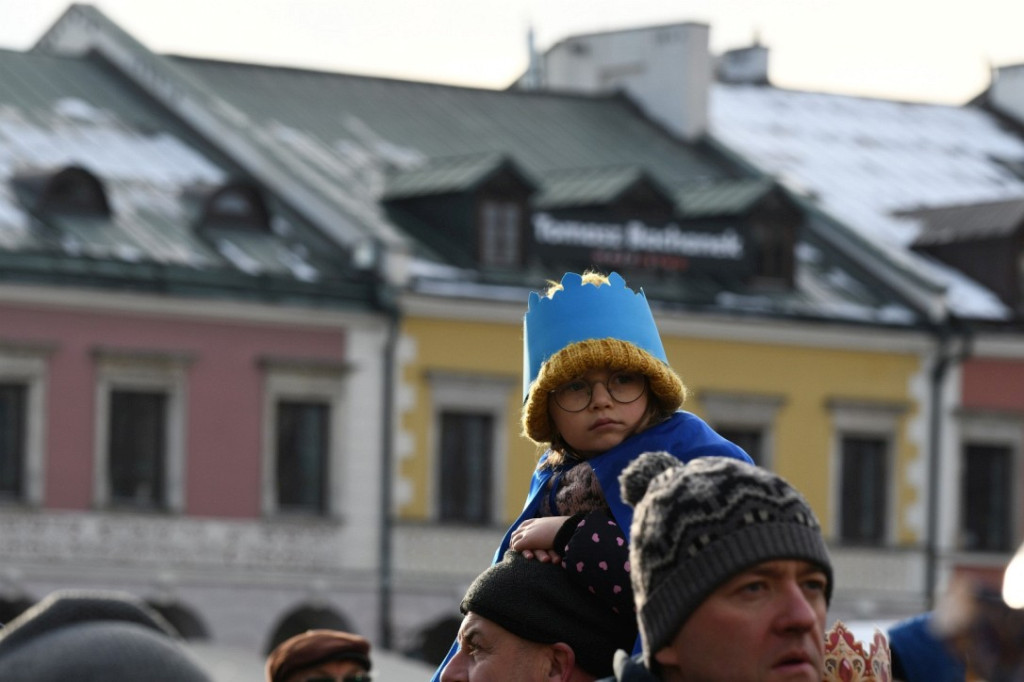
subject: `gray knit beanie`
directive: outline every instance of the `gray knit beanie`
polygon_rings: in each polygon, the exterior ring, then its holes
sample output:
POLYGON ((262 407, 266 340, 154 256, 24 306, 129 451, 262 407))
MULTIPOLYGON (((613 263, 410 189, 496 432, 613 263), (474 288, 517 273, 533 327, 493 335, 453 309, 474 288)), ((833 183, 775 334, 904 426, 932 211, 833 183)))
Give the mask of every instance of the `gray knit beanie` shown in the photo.
POLYGON ((0 633, 0 679, 4 682, 123 682, 142 680, 157 682, 212 682, 210 678, 182 647, 168 622, 143 602, 127 594, 116 592, 59 591, 52 594, 8 624, 0 633))
POLYGON ((631 576, 646 664, 651 667, 654 653, 668 645, 697 607, 719 586, 746 569, 768 560, 800 558, 820 566, 827 575, 826 600, 830 600, 834 582, 830 558, 814 513, 798 491, 772 472, 736 459, 721 457, 697 458, 685 464, 668 453, 644 453, 625 468, 619 479, 623 499, 635 508, 631 530, 630 551, 631 576))
POLYGON ((462 613, 472 612, 493 622, 522 639, 545 644, 566 643, 573 649, 577 663, 582 669, 599 678, 611 676, 614 653, 618 649, 631 650, 638 632, 634 613, 615 614, 603 600, 588 592, 570 578, 571 573, 559 564, 524 558, 519 552, 508 550, 501 562, 493 565, 480 574, 469 588, 460 606, 462 613))

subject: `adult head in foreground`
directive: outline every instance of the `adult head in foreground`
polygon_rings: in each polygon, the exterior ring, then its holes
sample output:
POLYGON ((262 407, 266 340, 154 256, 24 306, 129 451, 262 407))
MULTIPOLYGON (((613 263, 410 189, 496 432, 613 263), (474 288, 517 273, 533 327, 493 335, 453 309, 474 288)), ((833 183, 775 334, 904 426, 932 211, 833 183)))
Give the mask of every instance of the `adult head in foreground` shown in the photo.
POLYGON ((614 615, 605 604, 572 581, 571 573, 558 564, 527 559, 517 552, 509 550, 500 563, 492 565, 477 577, 468 590, 460 606, 464 618, 458 634, 459 649, 448 662, 441 675, 442 682, 590 682, 611 672, 614 653, 619 648, 630 648, 636 636, 636 622, 633 614, 614 615))
POLYGON ((642 654, 631 659, 624 651, 616 655, 614 679, 622 681, 659 680, 667 682, 749 682, 775 680, 814 682, 822 681, 826 609, 833 589, 832 564, 816 518, 803 496, 783 479, 767 470, 730 458, 700 458, 684 464, 666 453, 644 453, 625 469, 620 477, 623 499, 635 506, 630 549, 631 573, 642 643, 642 654))
POLYGON ((212 682, 211 678, 185 650, 171 625, 154 610, 130 594, 117 592, 61 590, 53 593, 19 616, 0 631, 0 680, 7 682, 131 682, 144 679, 156 682, 212 682))
POLYGON ((371 668, 370 649, 369 641, 358 635, 334 629, 312 629, 294 636, 282 642, 268 655, 265 666, 265 682, 310 682, 314 680, 352 682, 370 682, 369 672, 371 668))

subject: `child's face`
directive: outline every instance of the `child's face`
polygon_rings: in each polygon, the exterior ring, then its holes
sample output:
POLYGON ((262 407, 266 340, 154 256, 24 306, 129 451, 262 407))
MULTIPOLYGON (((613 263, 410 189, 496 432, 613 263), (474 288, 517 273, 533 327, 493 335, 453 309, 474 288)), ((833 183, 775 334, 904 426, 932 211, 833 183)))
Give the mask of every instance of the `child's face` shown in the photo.
POLYGON ((648 404, 647 380, 643 375, 622 372, 611 369, 593 369, 563 386, 574 385, 581 381, 590 386, 591 400, 582 410, 571 412, 561 407, 556 399, 557 388, 549 398, 548 409, 557 431, 577 455, 586 458, 596 456, 619 444, 636 431, 646 412, 648 404), (613 381, 615 394, 621 399, 629 399, 639 390, 639 397, 629 402, 618 402, 608 390, 608 381, 613 381), (630 388, 631 382, 641 382, 643 387, 630 388))

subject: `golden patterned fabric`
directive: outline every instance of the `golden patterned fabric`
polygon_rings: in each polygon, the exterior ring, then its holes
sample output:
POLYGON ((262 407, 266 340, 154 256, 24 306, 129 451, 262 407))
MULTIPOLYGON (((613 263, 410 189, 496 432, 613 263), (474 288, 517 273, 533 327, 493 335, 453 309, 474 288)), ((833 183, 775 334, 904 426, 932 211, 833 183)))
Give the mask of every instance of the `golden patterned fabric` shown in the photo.
POLYGON ((863 645, 841 621, 837 621, 826 634, 824 669, 824 682, 860 682, 866 680, 877 680, 881 682, 892 682, 890 653, 887 640, 883 633, 876 629, 869 648, 866 652, 863 645))

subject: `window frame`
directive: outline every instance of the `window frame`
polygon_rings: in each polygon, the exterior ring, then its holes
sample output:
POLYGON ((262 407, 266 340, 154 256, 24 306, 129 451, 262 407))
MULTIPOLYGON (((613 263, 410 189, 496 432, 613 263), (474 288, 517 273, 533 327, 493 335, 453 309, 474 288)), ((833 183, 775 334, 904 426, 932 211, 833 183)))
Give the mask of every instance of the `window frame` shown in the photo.
POLYGON ((490 414, 493 419, 491 479, 492 496, 490 514, 493 524, 500 524, 505 518, 504 512, 506 493, 504 482, 508 451, 508 414, 510 397, 519 383, 514 378, 463 374, 444 371, 429 371, 427 375, 428 388, 431 396, 430 441, 431 462, 429 480, 429 517, 433 523, 440 523, 440 474, 442 466, 441 439, 441 420, 444 412, 465 412, 479 414, 490 414))
MULTIPOLYGON (((275 480, 272 500, 277 513, 283 515, 310 516, 317 517, 329 515, 331 491, 330 486, 333 469, 331 460, 333 408, 329 399, 304 398, 299 399, 288 396, 278 395, 273 404, 274 452, 274 472, 275 480), (299 503, 284 504, 285 490, 281 484, 281 472, 290 468, 294 471, 302 471, 304 458, 300 451, 298 458, 289 458, 286 465, 282 467, 281 456, 282 416, 286 406, 290 411, 299 410, 304 418, 312 413, 317 415, 314 426, 317 433, 313 436, 318 444, 316 468, 320 478, 315 482, 319 490, 313 504, 306 504, 304 500, 299 503)), ((310 434, 303 433, 306 443, 310 434)), ((294 492, 289 485, 288 492, 294 492)))
POLYGON ((262 461, 261 510, 264 517, 324 519, 340 519, 342 509, 343 485, 342 467, 346 402, 346 378, 350 370, 346 363, 285 360, 264 358, 260 362, 264 372, 264 388, 262 430, 262 461), (278 506, 277 473, 277 407, 280 401, 324 403, 328 406, 328 450, 326 454, 327 480, 324 484, 325 499, 320 513, 283 510, 278 506))
POLYGON ((760 431, 762 449, 760 467, 773 470, 775 461, 775 427, 779 412, 786 402, 785 397, 780 395, 764 395, 735 393, 716 391, 701 391, 698 396, 705 419, 715 430, 740 429, 760 431))
POLYGON ((4 503, 13 505, 22 504, 29 507, 40 507, 44 503, 45 483, 46 413, 49 360, 56 347, 50 345, 0 342, 0 381, 7 383, 20 383, 26 385, 25 410, 25 435, 22 468, 22 498, 4 503))
MULTIPOLYGON (((466 504, 466 495, 458 496, 458 486, 454 489, 461 502, 457 517, 446 517, 444 513, 445 502, 451 500, 444 494, 439 494, 436 499, 437 504, 435 510, 439 523, 450 525, 461 525, 479 527, 494 526, 497 522, 492 502, 496 477, 493 470, 494 462, 493 452, 495 436, 495 417, 493 413, 484 410, 455 409, 450 408, 439 411, 439 444, 444 444, 446 418, 457 417, 461 419, 469 418, 475 420, 489 421, 490 427, 481 443, 481 449, 490 459, 484 462, 485 471, 481 479, 486 481, 484 488, 485 497, 481 498, 479 505, 482 519, 472 519, 468 513, 470 505, 466 504)), ((443 492, 445 487, 446 451, 439 446, 438 470, 436 478, 439 488, 439 493, 443 492)), ((463 482, 467 487, 477 481, 475 476, 471 482, 468 475, 463 482)), ((453 489, 449 488, 447 493, 451 494, 453 489)))
MULTIPOLYGON (((478 261, 481 266, 501 268, 520 268, 524 261, 524 233, 526 222, 526 208, 522 201, 506 197, 485 196, 481 198, 478 210, 478 225, 477 229, 478 249, 478 261), (500 238, 500 245, 508 242, 510 221, 515 223, 514 231, 515 249, 510 258, 491 259, 486 246, 496 236, 500 238), (508 211, 515 209, 514 221, 508 220, 508 211), (499 217, 493 220, 487 218, 492 214, 499 217)), ((500 248, 497 253, 501 254, 500 248)))
POLYGON ((908 409, 907 405, 900 403, 879 403, 868 401, 840 399, 830 399, 827 404, 832 422, 830 467, 829 500, 831 527, 828 534, 829 538, 840 546, 845 546, 841 534, 843 501, 842 494, 843 441, 845 437, 878 438, 885 443, 885 470, 886 482, 884 488, 886 512, 883 517, 885 521, 881 543, 877 545, 858 543, 845 545, 858 548, 883 548, 893 546, 896 542, 901 510, 898 506, 897 446, 901 420, 908 409))
MULTIPOLYGON (((891 440, 882 434, 853 431, 846 431, 838 434, 838 451, 840 456, 837 465, 839 477, 835 538, 843 547, 869 548, 890 546, 892 533, 890 517, 893 511, 893 500, 889 492, 891 488, 892 452, 891 440), (882 494, 879 512, 874 520, 882 522, 878 538, 847 536, 844 531, 847 519, 845 512, 847 497, 845 493, 847 481, 844 471, 849 461, 856 457, 864 457, 863 453, 852 454, 846 447, 851 440, 872 445, 872 455, 877 454, 881 459, 882 494)), ((865 497, 867 492, 862 488, 858 488, 859 498, 865 497)), ((872 527, 872 534, 876 531, 872 527)))
MULTIPOLYGON (((1011 481, 1019 481, 1024 471, 1024 419, 1013 413, 963 410, 958 414, 959 438, 955 469, 955 481, 961 481, 965 473, 967 446, 986 446, 1007 447, 1010 451, 1011 481)), ((1005 554, 1004 552, 966 549, 961 540, 965 518, 965 501, 962 497, 962 486, 957 483, 955 492, 956 512, 953 534, 953 546, 956 551, 971 554, 1005 554)), ((1021 514, 1024 510, 1024 494, 1019 490, 1019 486, 1010 484, 1009 530, 1011 546, 1022 530, 1021 514)), ((1014 547, 1008 550, 1011 554, 1014 547)))
POLYGON ((107 507, 120 510, 151 510, 162 511, 168 509, 166 497, 169 488, 165 481, 168 472, 167 449, 169 442, 167 431, 170 425, 170 414, 169 405, 171 398, 167 391, 157 388, 114 386, 108 393, 110 421, 107 426, 108 444, 106 454, 108 459, 107 476, 107 507), (140 504, 131 497, 117 496, 114 473, 121 466, 126 467, 128 474, 139 473, 135 467, 150 460, 133 449, 115 450, 121 441, 118 435, 129 435, 132 445, 157 445, 153 454, 153 497, 140 504), (148 433, 144 427, 149 420, 155 425, 155 433, 148 433), (143 435, 156 437, 151 442, 149 438, 142 442, 136 438, 143 435), (115 409, 120 401, 124 414, 119 414, 115 409), (120 417, 117 421, 117 429, 114 423, 116 417, 120 417))
MULTIPOLYGON (((187 431, 187 377, 193 358, 188 354, 96 348, 93 352, 96 373, 95 396, 94 437, 93 503, 96 508, 103 509, 120 508, 112 505, 110 492, 109 465, 111 394, 117 390, 132 391, 161 392, 166 395, 164 498, 165 502, 162 507, 153 507, 151 511, 178 514, 184 513, 185 499, 186 439, 187 431)), ((150 511, 144 507, 132 507, 133 513, 150 511)))

